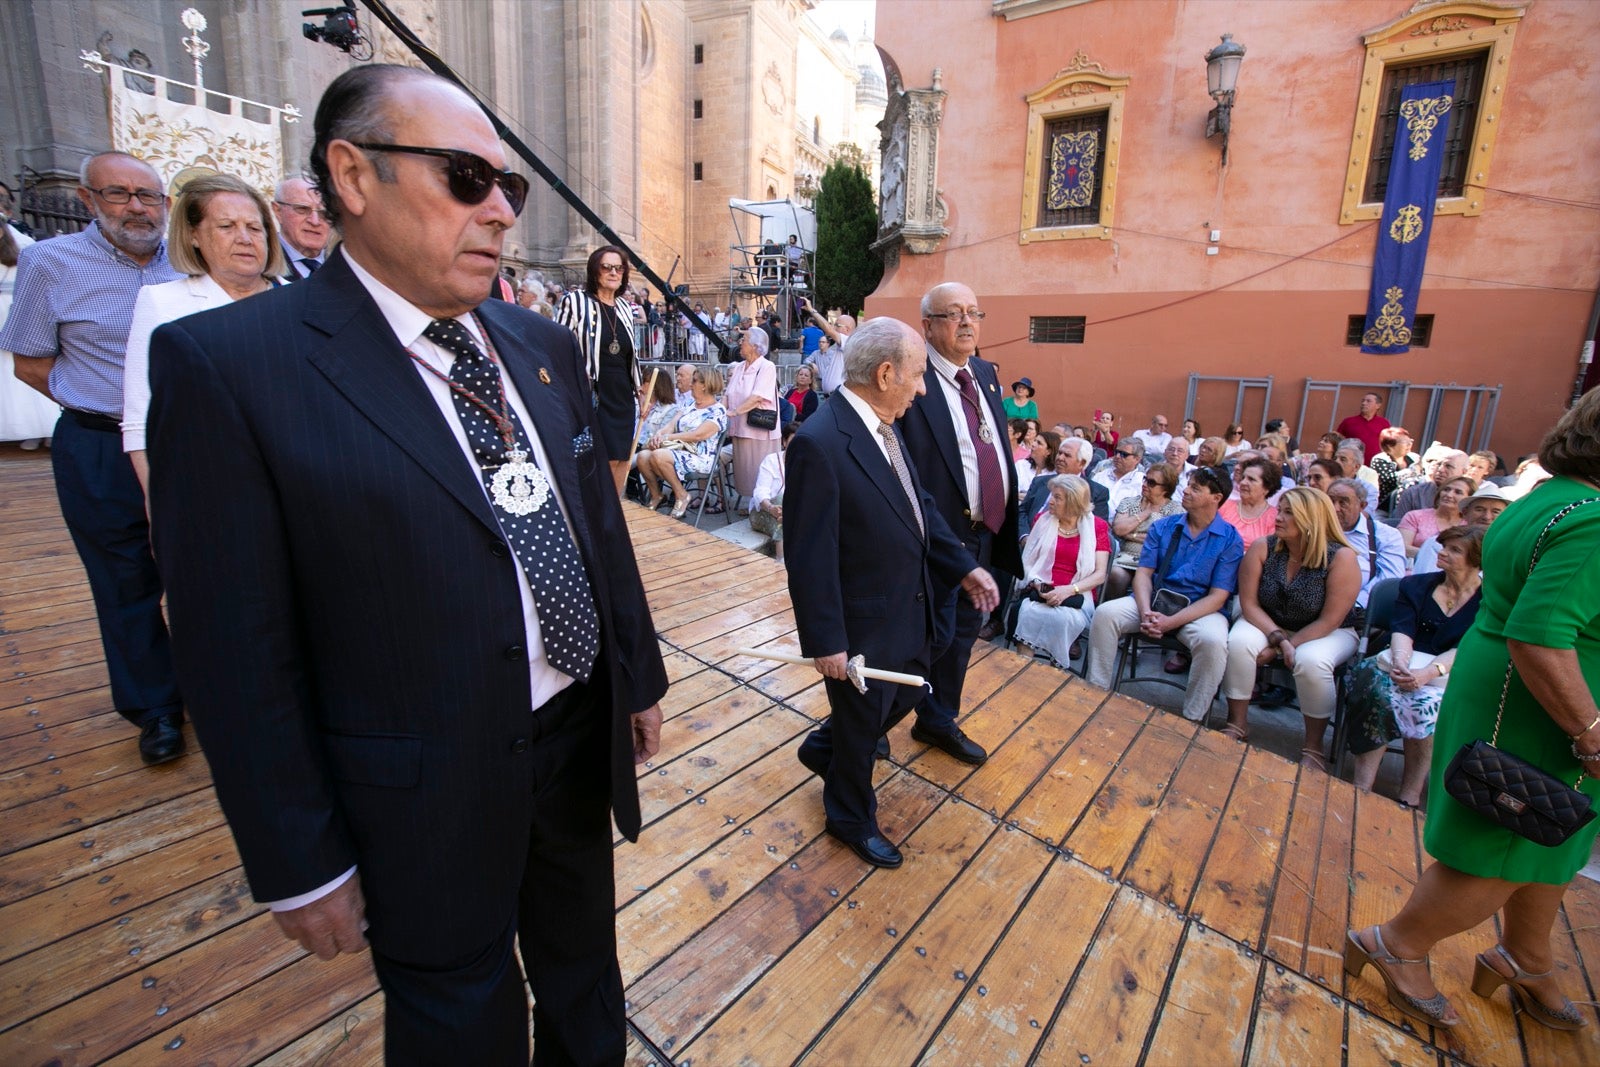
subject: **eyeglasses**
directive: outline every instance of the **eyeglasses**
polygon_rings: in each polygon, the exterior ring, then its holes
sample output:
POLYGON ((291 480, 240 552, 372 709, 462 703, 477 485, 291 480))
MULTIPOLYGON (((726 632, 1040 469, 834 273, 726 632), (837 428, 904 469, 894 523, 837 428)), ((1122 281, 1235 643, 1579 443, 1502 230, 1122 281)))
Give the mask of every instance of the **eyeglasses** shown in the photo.
POLYGON ((597 273, 613 273, 622 274, 625 269, 624 264, 600 264, 597 268, 597 273))
POLYGON ((469 205, 481 204, 487 199, 496 183, 500 186, 514 215, 520 215, 528 194, 529 182, 526 177, 508 170, 499 170, 481 156, 461 150, 363 142, 356 142, 356 147, 369 151, 392 152, 441 157, 448 161, 447 177, 449 192, 460 202, 469 205))
POLYGON ((1120 450, 1116 450, 1115 455, 1124 458, 1135 458, 1138 454, 1132 451, 1126 451, 1118 449, 1120 450))
POLYGON ((1146 477, 1143 481, 1144 486, 1157 487, 1165 487, 1165 482, 1159 478, 1154 478, 1146 477))
POLYGON ((128 204, 131 199, 137 199, 143 206, 154 207, 163 204, 167 196, 161 191, 149 189, 130 190, 119 186, 106 187, 97 189, 85 186, 88 191, 96 195, 109 204, 118 205, 128 204))
POLYGON ((974 309, 968 310, 955 309, 939 313, 930 313, 927 318, 945 320, 953 324, 958 324, 965 319, 972 321, 982 321, 986 316, 985 312, 974 309))
POLYGON ((275 204, 287 209, 298 218, 304 220, 316 218, 325 221, 331 221, 325 208, 310 205, 296 204, 275 200, 275 204))

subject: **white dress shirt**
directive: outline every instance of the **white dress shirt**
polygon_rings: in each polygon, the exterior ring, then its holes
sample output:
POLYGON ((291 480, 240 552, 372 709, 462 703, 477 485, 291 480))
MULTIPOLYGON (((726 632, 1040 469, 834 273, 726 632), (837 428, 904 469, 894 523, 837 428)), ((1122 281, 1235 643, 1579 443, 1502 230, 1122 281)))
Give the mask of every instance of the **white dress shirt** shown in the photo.
MULTIPOLYGON (((971 520, 976 523, 987 519, 981 514, 976 445, 982 445, 982 441, 974 442, 969 431, 959 386, 954 379, 958 370, 971 368, 958 367, 928 344, 927 355, 929 365, 935 372, 951 415, 965 480, 971 520)), ((994 449, 1002 478, 1007 467, 1014 465, 1004 427, 997 427, 989 403, 981 396, 985 385, 972 374, 975 390, 979 393, 978 412, 981 426, 988 426, 991 438, 990 447, 994 449)), ((1002 500, 1007 489, 1002 485, 1002 500)))
POLYGON ((1403 535, 1396 529, 1373 519, 1370 514, 1364 513, 1352 529, 1344 531, 1345 538, 1356 552, 1362 580, 1357 599, 1357 605, 1365 606, 1372 588, 1379 580, 1404 577, 1406 573, 1406 556, 1403 535), (1369 542, 1368 525, 1370 521, 1376 536, 1376 567, 1374 567, 1369 542))
POLYGON ((892 471, 892 463, 889 458, 886 443, 879 432, 879 427, 884 422, 865 400, 849 388, 842 388, 836 396, 845 400, 846 404, 861 420, 870 432, 872 440, 892 471))

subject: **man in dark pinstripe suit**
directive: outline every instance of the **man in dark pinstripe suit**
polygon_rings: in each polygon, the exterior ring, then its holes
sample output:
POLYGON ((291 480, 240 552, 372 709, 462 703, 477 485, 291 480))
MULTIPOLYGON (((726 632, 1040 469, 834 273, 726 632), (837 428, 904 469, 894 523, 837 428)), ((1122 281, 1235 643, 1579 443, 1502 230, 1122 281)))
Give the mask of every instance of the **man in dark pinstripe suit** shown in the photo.
POLYGON ((317 112, 311 167, 344 244, 305 282, 163 327, 152 340, 151 499, 156 550, 167 582, 178 672, 255 896, 271 905, 286 934, 323 958, 369 946, 386 998, 386 1057, 392 1063, 528 1063, 527 989, 512 949, 516 942, 535 998, 535 1063, 621 1063, 625 1045, 621 980, 615 955, 610 816, 630 839, 641 827, 634 766, 656 752, 666 678, 623 518, 600 447, 581 357, 571 332, 513 304, 483 299, 497 270, 501 241, 527 194, 485 117, 462 91, 412 68, 375 66, 348 70, 329 87, 317 112), (486 425, 504 434, 505 460, 485 461, 486 425), (549 508, 537 537, 513 531, 538 508, 549 508), (571 582, 551 587, 553 559, 571 582), (528 491, 503 493, 502 473, 528 491))

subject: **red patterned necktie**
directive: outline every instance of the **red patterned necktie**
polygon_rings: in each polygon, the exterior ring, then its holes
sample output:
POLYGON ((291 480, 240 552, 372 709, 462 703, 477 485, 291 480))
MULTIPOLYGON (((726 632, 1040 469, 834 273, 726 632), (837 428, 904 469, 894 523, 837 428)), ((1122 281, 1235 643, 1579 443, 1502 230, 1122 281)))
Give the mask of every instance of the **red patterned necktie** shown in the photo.
POLYGON ((985 441, 981 434, 980 398, 973 377, 965 367, 955 373, 955 380, 959 387, 970 438, 975 450, 978 470, 979 504, 983 523, 991 532, 998 533, 1005 516, 1005 481, 992 441, 985 441))

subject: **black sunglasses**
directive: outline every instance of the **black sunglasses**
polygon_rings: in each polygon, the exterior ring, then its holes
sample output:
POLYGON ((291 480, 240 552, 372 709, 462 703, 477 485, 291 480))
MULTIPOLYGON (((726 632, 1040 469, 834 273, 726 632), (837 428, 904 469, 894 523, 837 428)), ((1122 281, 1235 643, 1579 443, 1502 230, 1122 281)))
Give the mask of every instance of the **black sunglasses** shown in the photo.
POLYGON ((514 215, 520 215, 527 198, 530 183, 526 177, 508 170, 499 170, 482 157, 466 151, 449 149, 365 142, 356 142, 356 147, 369 151, 392 152, 441 157, 448 161, 447 177, 449 191, 460 202, 470 205, 480 204, 488 198, 495 184, 499 184, 514 215))
POLYGON ((1115 454, 1120 457, 1127 458, 1131 458, 1136 457, 1137 453, 1130 451, 1117 450, 1115 454))

